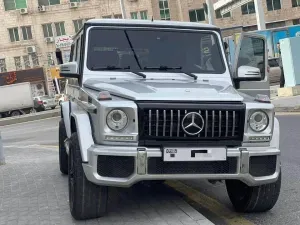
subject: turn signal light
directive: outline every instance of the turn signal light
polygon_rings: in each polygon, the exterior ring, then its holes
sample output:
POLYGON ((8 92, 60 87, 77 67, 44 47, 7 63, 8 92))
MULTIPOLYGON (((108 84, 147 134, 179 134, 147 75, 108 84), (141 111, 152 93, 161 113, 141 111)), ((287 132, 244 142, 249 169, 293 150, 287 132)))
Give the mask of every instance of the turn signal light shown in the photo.
POLYGON ((103 91, 101 92, 100 92, 97 99, 100 101, 107 100, 112 100, 112 98, 109 92, 107 91, 103 91))

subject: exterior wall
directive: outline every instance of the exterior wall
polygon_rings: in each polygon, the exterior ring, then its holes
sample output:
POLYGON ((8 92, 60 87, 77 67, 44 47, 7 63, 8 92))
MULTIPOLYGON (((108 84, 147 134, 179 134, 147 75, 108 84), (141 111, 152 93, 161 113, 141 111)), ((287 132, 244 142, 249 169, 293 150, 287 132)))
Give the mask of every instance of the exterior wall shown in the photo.
MULTIPOLYGON (((90 0, 79 3, 79 7, 75 9, 69 9, 69 0, 61 0, 60 4, 46 7, 46 12, 38 12, 38 0, 27 0, 28 15, 21 15, 18 10, 5 11, 4 7, 3 0, 0 0, 0 20, 1 24, 0 29, 0 59, 5 58, 7 71, 15 70, 14 57, 29 55, 26 51, 26 47, 35 45, 39 62, 39 66, 43 66, 48 64, 48 58, 47 53, 53 53, 54 57, 55 43, 46 43, 44 39, 42 24, 48 23, 52 23, 52 28, 55 37, 55 31, 54 22, 64 22, 65 26, 66 35, 73 35, 75 32, 73 21, 78 19, 97 18, 111 16, 113 17, 121 14, 120 4, 119 0, 90 0), (23 41, 20 26, 31 26, 33 39, 28 41, 23 41), (18 27, 20 41, 12 43, 9 36, 8 28, 18 27)), ((285 25, 293 25, 292 19, 300 19, 300 7, 292 8, 291 0, 281 0, 283 9, 274 11, 267 11, 266 1, 262 0, 264 8, 266 22, 285 21, 285 25)), ((189 12, 191 10, 202 8, 206 0, 168 0, 171 20, 175 20, 190 21, 189 12)), ((126 17, 130 19, 130 12, 138 12, 138 18, 140 18, 140 11, 147 11, 147 15, 148 19, 153 18, 157 20, 160 19, 160 15, 159 0, 124 0, 125 5, 126 17)), ((242 15, 240 7, 232 12, 231 17, 219 19, 216 19, 216 25, 225 28, 236 26, 252 26, 256 24, 256 19, 255 14, 246 15, 242 15)), ((21 59, 23 66, 24 70, 24 63, 21 59)))

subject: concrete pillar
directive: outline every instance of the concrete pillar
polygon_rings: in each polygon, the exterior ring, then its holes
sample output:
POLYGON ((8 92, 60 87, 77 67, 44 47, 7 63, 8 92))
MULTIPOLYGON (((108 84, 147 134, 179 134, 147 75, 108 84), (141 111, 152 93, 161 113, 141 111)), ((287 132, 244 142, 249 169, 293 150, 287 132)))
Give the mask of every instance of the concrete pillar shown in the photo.
POLYGON ((122 16, 123 19, 126 19, 126 12, 124 2, 124 0, 120 0, 120 4, 122 16))
POLYGON ((256 13, 257 24, 258 30, 262 30, 266 29, 264 14, 264 10, 262 5, 262 1, 260 0, 254 0, 255 7, 256 13))
POLYGON ((214 15, 215 13, 213 5, 212 0, 206 0, 208 14, 208 18, 209 24, 214 25, 215 25, 215 19, 214 15))
POLYGON ((5 164, 4 150, 1 136, 1 132, 0 134, 0 166, 5 164))

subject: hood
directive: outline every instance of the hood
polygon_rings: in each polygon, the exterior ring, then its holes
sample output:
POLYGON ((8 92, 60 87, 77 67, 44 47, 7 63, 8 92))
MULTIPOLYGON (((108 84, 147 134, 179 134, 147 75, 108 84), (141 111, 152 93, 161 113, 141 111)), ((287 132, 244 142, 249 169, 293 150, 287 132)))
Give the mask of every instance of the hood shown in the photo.
POLYGON ((239 101, 239 102, 243 101, 243 97, 227 82, 211 81, 206 81, 200 80, 196 81, 182 80, 156 80, 148 79, 150 80, 139 79, 135 80, 129 79, 117 79, 113 80, 107 79, 108 80, 100 79, 87 79, 84 83, 84 87, 99 91, 109 91, 112 95, 136 101, 150 100, 157 101, 239 101))

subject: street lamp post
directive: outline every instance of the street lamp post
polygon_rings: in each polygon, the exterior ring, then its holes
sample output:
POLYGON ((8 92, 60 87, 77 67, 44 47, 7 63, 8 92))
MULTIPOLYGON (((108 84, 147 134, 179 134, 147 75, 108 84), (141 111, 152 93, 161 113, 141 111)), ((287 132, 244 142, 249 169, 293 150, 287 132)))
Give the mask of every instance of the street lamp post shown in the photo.
POLYGON ((120 4, 122 16, 123 19, 126 19, 126 13, 125 9, 124 0, 120 0, 120 4))
POLYGON ((209 24, 214 25, 215 25, 214 10, 213 4, 211 0, 206 0, 207 10, 207 12, 209 24))
POLYGON ((260 0, 254 0, 255 7, 256 13, 257 24, 258 30, 262 30, 266 29, 264 14, 264 10, 262 5, 262 1, 260 0))

